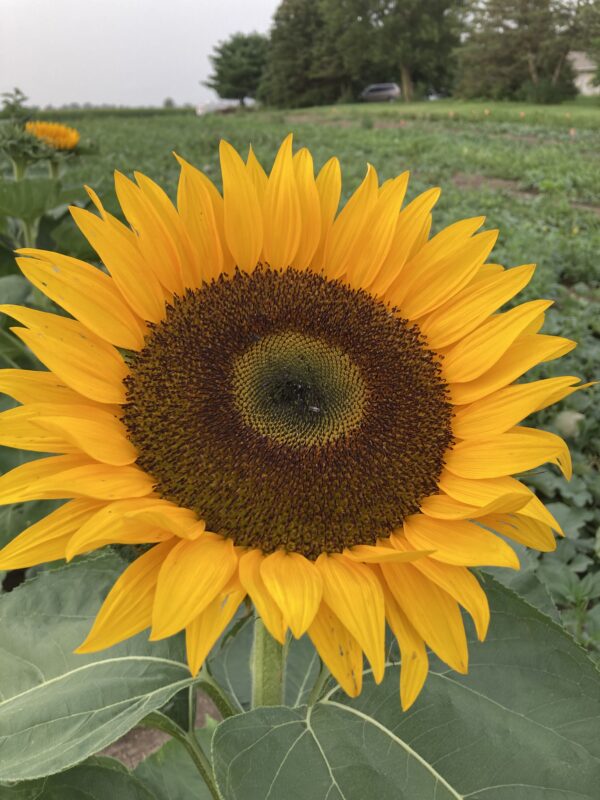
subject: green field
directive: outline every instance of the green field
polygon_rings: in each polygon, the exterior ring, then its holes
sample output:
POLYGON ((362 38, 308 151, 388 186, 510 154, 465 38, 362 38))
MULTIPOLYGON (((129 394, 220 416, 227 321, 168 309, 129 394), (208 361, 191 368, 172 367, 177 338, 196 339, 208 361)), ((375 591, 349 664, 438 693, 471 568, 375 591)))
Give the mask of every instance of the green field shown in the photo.
MULTIPOLYGON (((433 218, 436 230, 459 218, 486 214, 486 227, 502 231, 492 259, 507 266, 536 262, 539 267, 523 298, 542 296, 556 301, 548 316, 546 331, 577 339, 581 346, 561 361, 538 370, 541 375, 574 374, 589 380, 599 379, 600 347, 600 104, 575 103, 552 107, 443 101, 423 104, 358 105, 284 111, 257 111, 198 117, 189 113, 164 113, 147 116, 116 114, 79 115, 71 123, 97 144, 99 153, 71 160, 65 177, 69 184, 86 182, 97 189, 112 211, 118 209, 111 183, 114 168, 129 173, 139 170, 158 180, 174 196, 178 171, 172 151, 176 151, 219 182, 218 141, 224 137, 245 153, 250 140, 260 158, 268 164, 284 134, 294 130, 296 146, 309 146, 318 167, 334 154, 341 159, 346 197, 361 179, 367 162, 372 162, 383 180, 409 168, 412 174, 409 197, 435 184, 444 189, 433 218)), ((540 557, 524 556, 524 563, 537 570, 550 590, 569 628, 593 651, 600 652, 600 572, 597 565, 600 552, 600 425, 597 389, 572 396, 556 409, 538 416, 537 423, 566 435, 574 455, 575 475, 570 485, 549 468, 527 477, 564 525, 568 537, 559 543, 557 553, 540 557)), ((45 245, 92 257, 69 220, 62 222, 51 240, 47 225, 45 245)))

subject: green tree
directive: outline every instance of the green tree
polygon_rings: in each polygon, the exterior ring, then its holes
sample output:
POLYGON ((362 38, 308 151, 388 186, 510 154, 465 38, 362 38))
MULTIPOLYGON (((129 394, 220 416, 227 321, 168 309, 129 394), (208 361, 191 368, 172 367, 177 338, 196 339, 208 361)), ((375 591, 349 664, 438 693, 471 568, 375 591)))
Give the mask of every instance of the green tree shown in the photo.
MULTIPOLYGON (((315 105, 334 102, 340 94, 336 79, 332 80, 330 70, 320 71, 314 60, 324 34, 324 21, 320 2, 316 0, 283 0, 274 15, 267 65, 259 91, 260 98, 271 105, 293 107, 315 105)), ((337 54, 329 52, 334 60, 337 54)))
POLYGON ((494 99, 524 99, 541 102, 559 101, 575 93, 572 71, 567 57, 570 50, 576 47, 581 38, 582 12, 589 2, 578 0, 473 0, 467 7, 464 19, 468 27, 468 36, 459 52, 460 74, 458 90, 465 97, 488 97, 494 99))
POLYGON ((216 45, 213 53, 210 57, 214 72, 203 84, 208 87, 215 90, 221 98, 236 99, 244 106, 244 97, 255 97, 265 68, 269 46, 269 38, 257 33, 246 34, 236 33, 227 40, 216 45))
POLYGON ((269 62, 261 92, 266 100, 276 105, 306 105, 333 102, 340 99, 354 99, 368 83, 388 81, 402 82, 404 99, 412 99, 414 82, 428 90, 447 90, 451 83, 453 52, 459 40, 455 10, 462 0, 283 0, 275 15, 269 62))

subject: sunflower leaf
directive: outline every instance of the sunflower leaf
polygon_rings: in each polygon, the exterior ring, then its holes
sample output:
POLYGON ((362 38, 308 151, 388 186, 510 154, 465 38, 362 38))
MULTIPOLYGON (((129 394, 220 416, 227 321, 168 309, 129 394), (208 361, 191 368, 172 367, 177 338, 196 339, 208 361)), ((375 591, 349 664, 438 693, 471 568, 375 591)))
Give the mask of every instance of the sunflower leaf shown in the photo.
POLYGON ((372 797, 391 800, 542 800, 595 800, 600 782, 600 745, 596 734, 600 713, 600 675, 590 660, 559 625, 492 578, 485 580, 493 611, 489 637, 483 645, 472 641, 470 674, 462 677, 435 660, 423 693, 408 712, 401 712, 398 697, 399 665, 389 665, 383 681, 378 687, 367 672, 362 694, 352 701, 339 689, 332 690, 315 707, 263 708, 221 722, 213 737, 213 758, 218 783, 226 800, 288 800, 294 787, 293 800, 361 800, 372 797))
POLYGON ((68 566, 47 569, 11 592, 0 596, 0 781, 26 780, 48 775, 73 766, 117 739, 152 711, 161 707, 180 690, 191 684, 192 680, 185 662, 181 638, 177 637, 158 643, 148 643, 144 633, 108 650, 89 655, 77 655, 72 652, 86 636, 103 597, 126 565, 114 552, 94 556, 68 566))
POLYGON ((122 798, 129 800, 163 800, 162 796, 157 795, 119 762, 111 758, 99 757, 90 759, 74 768, 47 778, 24 782, 13 786, 0 786, 0 800, 55 800, 59 798, 66 800, 105 800, 109 797, 122 798))

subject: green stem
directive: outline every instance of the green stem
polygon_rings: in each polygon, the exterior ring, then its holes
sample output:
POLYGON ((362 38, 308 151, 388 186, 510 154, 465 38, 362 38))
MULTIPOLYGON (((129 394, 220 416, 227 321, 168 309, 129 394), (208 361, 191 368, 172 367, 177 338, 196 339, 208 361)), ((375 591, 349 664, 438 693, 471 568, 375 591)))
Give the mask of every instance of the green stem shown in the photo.
POLYGON ((53 179, 57 180, 60 176, 60 162, 53 160, 48 160, 49 172, 49 176, 53 179))
POLYGON ((35 248, 37 237, 39 222, 39 218, 30 222, 23 219, 21 219, 23 247, 30 248, 35 248))
POLYGON ((320 672, 311 691, 307 704, 310 706, 314 705, 319 699, 324 688, 331 674, 328 668, 322 663, 320 672))
POLYGON ((195 765, 202 777, 214 800, 222 800, 215 780, 211 762, 202 749, 193 732, 189 732, 181 741, 186 748, 195 765))
POLYGON ((183 745, 192 759, 198 771, 202 777, 214 800, 222 800, 221 796, 217 787, 211 763, 209 759, 202 749, 193 731, 186 732, 168 717, 160 712, 151 712, 140 724, 145 727, 151 727, 162 731, 173 737, 183 745))
POLYGON ((26 161, 18 159, 11 158, 12 165, 13 169, 13 176, 15 181, 20 181, 24 179, 26 173, 27 165, 26 161))
POLYGON ((261 619, 257 615, 254 626, 254 637, 252 655, 252 707, 281 705, 283 701, 283 677, 284 665, 283 648, 267 631, 261 619))
POLYGON ((213 702, 224 719, 240 713, 239 709, 236 709, 228 696, 221 686, 210 676, 206 670, 202 670, 197 687, 210 697, 213 702))

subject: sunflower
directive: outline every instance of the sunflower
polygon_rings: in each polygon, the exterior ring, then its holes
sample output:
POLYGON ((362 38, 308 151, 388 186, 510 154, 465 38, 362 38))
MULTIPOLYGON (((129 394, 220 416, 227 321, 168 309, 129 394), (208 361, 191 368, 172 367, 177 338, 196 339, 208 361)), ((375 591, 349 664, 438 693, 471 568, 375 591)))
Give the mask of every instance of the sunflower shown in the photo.
POLYGON ((58 150, 74 150, 78 143, 80 138, 80 134, 76 129, 60 123, 37 121, 28 121, 25 126, 27 132, 51 147, 58 150))
POLYGON ((69 501, 17 537, 0 553, 0 570, 77 556, 108 544, 142 545, 146 549, 117 579, 79 652, 99 651, 149 628, 151 641, 185 631, 189 666, 194 675, 244 599, 249 597, 269 633, 279 642, 306 634, 348 695, 360 693, 364 655, 377 682, 383 678, 386 621, 398 641, 402 659, 400 694, 405 709, 416 699, 428 672, 427 646, 459 673, 466 673, 469 659, 460 607, 469 613, 482 640, 490 621, 486 596, 470 567, 489 565, 518 568, 520 562, 505 538, 549 552, 560 524, 514 475, 550 461, 570 476, 569 451, 558 435, 518 425, 524 417, 582 388, 573 376, 515 383, 529 368, 572 350, 573 341, 539 333, 549 301, 535 300, 498 312, 533 277, 532 264, 509 269, 487 262, 498 232, 478 232, 485 218, 463 219, 430 238, 431 212, 441 190, 430 189, 403 206, 408 173, 381 183, 373 166, 338 215, 341 181, 339 160, 329 159, 315 178, 310 151, 292 152, 292 136, 285 138, 268 176, 251 149, 246 163, 227 142, 220 143, 223 195, 204 174, 182 159, 176 208, 158 185, 137 172, 134 181, 116 173, 116 192, 129 227, 105 211, 95 192, 88 190, 98 213, 73 207, 72 215, 110 274, 71 257, 36 249, 20 250, 18 263, 25 276, 72 317, 10 305, 1 308, 25 327, 13 328, 49 371, 3 370, 0 388, 22 404, 0 416, 0 444, 55 454, 20 466, 0 478, 1 503, 60 497, 69 501))

